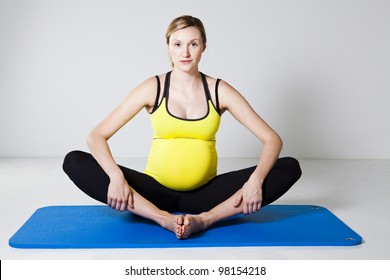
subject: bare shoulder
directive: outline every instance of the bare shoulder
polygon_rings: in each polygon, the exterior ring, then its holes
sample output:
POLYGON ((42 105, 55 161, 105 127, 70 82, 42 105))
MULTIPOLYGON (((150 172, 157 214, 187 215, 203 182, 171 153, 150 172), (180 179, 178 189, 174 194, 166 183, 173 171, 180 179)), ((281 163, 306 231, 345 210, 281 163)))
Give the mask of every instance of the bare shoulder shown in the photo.
POLYGON ((138 104, 138 106, 144 107, 147 109, 152 106, 154 105, 158 87, 158 82, 157 77, 153 76, 148 78, 143 81, 137 86, 132 90, 130 92, 124 102, 127 103, 138 104))
POLYGON ((136 87, 131 91, 133 92, 145 95, 153 95, 153 92, 155 95, 158 85, 158 84, 157 80, 155 76, 148 78, 142 82, 136 87))
POLYGON ((218 91, 218 100, 220 109, 222 114, 225 110, 230 110, 232 106, 241 105, 246 102, 245 98, 231 85, 223 79, 217 78, 212 77, 206 74, 206 79, 209 87, 214 104, 215 104, 216 98, 214 92, 218 91))
POLYGON ((228 110, 232 109, 232 106, 241 106, 247 103, 246 99, 243 96, 239 91, 230 84, 224 80, 221 80, 218 86, 218 90, 221 109, 224 110, 228 110))
POLYGON ((236 93, 234 94, 239 94, 237 90, 231 85, 226 81, 225 80, 221 80, 219 84, 219 91, 223 92, 222 93, 232 94, 236 93))

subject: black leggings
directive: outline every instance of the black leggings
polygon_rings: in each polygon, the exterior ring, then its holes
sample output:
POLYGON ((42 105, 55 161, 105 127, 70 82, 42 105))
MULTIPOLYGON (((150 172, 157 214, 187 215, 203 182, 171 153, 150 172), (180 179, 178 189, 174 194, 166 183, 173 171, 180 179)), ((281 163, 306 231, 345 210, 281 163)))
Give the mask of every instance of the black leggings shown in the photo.
MULTIPOLYGON (((209 210, 226 200, 239 190, 249 178, 256 166, 227 173, 218 175, 203 186, 191 191, 175 191, 164 186, 148 175, 122 166, 119 166, 130 186, 142 196, 160 209, 170 212, 179 212, 195 214, 201 213, 209 210)), ((109 182, 109 178, 91 154, 80 151, 72 151, 64 158, 63 168, 65 172, 76 185, 85 193, 91 197, 103 203, 107 203, 107 195, 109 182)), ((301 170, 298 161, 293 158, 288 157, 278 159, 263 184, 263 195, 262 206, 268 205, 276 200, 286 193, 290 188, 301 176, 301 170)))

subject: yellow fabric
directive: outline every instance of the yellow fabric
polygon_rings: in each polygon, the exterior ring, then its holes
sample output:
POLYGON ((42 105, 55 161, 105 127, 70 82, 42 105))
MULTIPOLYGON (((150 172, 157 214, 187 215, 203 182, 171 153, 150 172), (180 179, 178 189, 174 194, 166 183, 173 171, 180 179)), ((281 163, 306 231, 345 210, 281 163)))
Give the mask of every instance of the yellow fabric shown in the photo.
POLYGON ((203 119, 193 120, 181 119, 171 115, 167 109, 166 98, 164 97, 159 107, 150 116, 154 132, 152 144, 146 166, 145 173, 151 176, 165 186, 174 190, 185 191, 196 189, 206 183, 217 174, 217 157, 215 136, 220 124, 220 116, 209 99, 208 102, 208 113, 203 119))

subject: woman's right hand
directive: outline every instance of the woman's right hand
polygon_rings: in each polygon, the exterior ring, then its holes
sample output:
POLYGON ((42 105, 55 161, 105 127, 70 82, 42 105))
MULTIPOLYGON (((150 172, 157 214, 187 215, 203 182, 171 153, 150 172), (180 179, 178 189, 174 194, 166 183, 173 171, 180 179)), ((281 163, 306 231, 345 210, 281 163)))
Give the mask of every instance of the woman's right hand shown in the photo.
POLYGON ((108 141, 112 136, 145 107, 150 110, 154 107, 156 92, 158 88, 158 84, 155 77, 150 77, 145 81, 129 93, 123 102, 88 134, 87 143, 91 153, 98 163, 109 177, 110 181, 108 188, 107 199, 107 204, 112 208, 123 211, 130 208, 134 208, 133 191, 125 179, 121 171, 115 161, 109 148, 108 141))
POLYGON ((107 199, 107 203, 110 207, 119 211, 125 211, 128 207, 132 208, 134 207, 133 202, 133 195, 131 187, 128 184, 123 175, 120 176, 110 177, 110 183, 108 189, 107 199))

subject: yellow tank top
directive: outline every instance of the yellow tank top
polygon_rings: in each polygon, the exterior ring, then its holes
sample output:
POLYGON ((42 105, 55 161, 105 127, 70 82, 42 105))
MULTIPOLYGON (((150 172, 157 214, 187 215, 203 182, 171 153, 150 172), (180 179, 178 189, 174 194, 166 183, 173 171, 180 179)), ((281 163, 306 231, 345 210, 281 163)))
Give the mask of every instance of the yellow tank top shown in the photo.
MULTIPOLYGON (((146 166, 145 173, 151 176, 166 187, 180 191, 187 191, 195 189, 206 183, 217 175, 217 162, 216 141, 215 136, 220 124, 220 114, 212 102, 204 74, 201 74, 208 106, 208 112, 203 118, 197 119, 183 119, 173 116, 169 111, 167 106, 169 95, 170 72, 166 75, 163 95, 161 103, 150 115, 153 131, 153 139, 146 166)), ((219 81, 217 80, 216 90, 219 81)), ((156 105, 158 99, 157 94, 156 105)))

